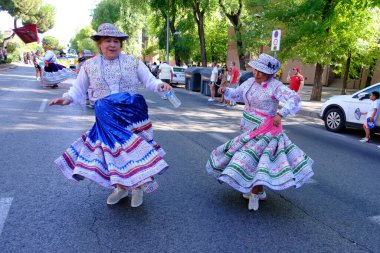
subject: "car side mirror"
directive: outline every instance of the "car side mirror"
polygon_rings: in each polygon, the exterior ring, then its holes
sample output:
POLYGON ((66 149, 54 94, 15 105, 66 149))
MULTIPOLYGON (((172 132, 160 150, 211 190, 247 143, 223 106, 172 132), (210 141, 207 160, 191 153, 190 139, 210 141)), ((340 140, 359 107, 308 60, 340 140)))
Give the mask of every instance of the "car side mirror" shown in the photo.
POLYGON ((359 94, 358 95, 359 100, 368 99, 369 99, 370 95, 369 93, 364 92, 359 94))

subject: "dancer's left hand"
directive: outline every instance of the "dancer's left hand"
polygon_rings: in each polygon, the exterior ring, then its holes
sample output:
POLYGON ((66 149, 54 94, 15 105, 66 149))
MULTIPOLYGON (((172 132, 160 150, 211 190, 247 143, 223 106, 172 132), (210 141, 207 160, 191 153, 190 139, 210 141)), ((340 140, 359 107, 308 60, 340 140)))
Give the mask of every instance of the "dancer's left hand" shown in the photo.
POLYGON ((160 92, 167 91, 172 91, 172 88, 169 84, 165 83, 161 83, 160 86, 159 90, 160 92))
POLYGON ((281 123, 282 117, 280 115, 276 114, 275 118, 274 116, 273 124, 275 127, 279 127, 281 123))

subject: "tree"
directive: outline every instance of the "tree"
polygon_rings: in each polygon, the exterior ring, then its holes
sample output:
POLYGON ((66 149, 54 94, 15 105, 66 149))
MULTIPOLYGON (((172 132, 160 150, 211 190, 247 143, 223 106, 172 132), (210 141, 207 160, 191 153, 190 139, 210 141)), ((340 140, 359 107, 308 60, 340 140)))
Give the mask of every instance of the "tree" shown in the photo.
POLYGON ((212 0, 184 0, 185 5, 186 5, 191 7, 194 19, 197 26, 199 39, 200 53, 201 60, 202 64, 202 66, 206 67, 207 65, 206 44, 204 26, 205 13, 209 11, 212 3, 212 0))
MULTIPOLYGON (((258 0, 257 5, 261 5, 263 9, 262 16, 265 20, 276 22, 278 26, 283 26, 285 30, 281 43, 281 50, 278 55, 283 59, 298 57, 305 63, 316 64, 316 71, 313 88, 310 100, 321 101, 323 67, 328 65, 341 64, 342 60, 350 58, 350 55, 356 55, 357 50, 361 40, 361 35, 360 29, 365 29, 367 22, 360 17, 365 17, 359 13, 369 11, 372 7, 369 0, 316 0, 312 1, 302 0, 277 0, 274 9, 272 0, 258 0), (356 18, 359 14, 358 22, 353 22, 352 16, 356 18)), ((364 39, 368 42, 368 37, 364 39)))
POLYGON ((74 49, 78 52, 85 50, 90 50, 93 52, 97 52, 97 47, 93 40, 89 37, 96 33, 95 32, 92 28, 90 24, 80 30, 74 37, 70 40, 71 46, 74 49))
POLYGON ((120 10, 122 6, 122 4, 121 0, 103 0, 98 3, 93 11, 91 24, 94 29, 96 29, 103 23, 109 23, 116 24, 120 17, 120 10))
POLYGON ((52 36, 47 36, 42 39, 42 44, 44 45, 48 45, 54 50, 60 50, 64 47, 59 44, 59 40, 56 38, 52 36))
POLYGON ((234 29, 237 46, 240 68, 245 70, 245 51, 243 47, 242 32, 242 25, 241 18, 243 6, 242 0, 229 1, 223 0, 218 0, 220 6, 222 11, 227 18, 228 18, 234 29), (228 1, 228 6, 227 4, 228 1))
POLYGON ((125 45, 125 49, 129 52, 137 57, 141 57, 142 51, 141 47, 142 41, 141 42, 142 31, 147 23, 146 15, 147 9, 147 4, 145 1, 129 0, 102 0, 96 7, 93 12, 92 27, 95 29, 97 29, 101 23, 112 23, 124 32, 129 35, 129 39, 125 45))
MULTIPOLYGON (((42 5, 42 0, 0 0, 0 9, 8 12, 14 19, 14 28, 18 28, 16 24, 19 19, 25 24, 36 24, 40 33, 43 33, 50 29, 54 26, 54 22, 55 10, 52 5, 42 5)), ((14 33, 9 37, 4 39, 2 45, 5 46, 6 42, 14 37, 16 33, 14 33)))

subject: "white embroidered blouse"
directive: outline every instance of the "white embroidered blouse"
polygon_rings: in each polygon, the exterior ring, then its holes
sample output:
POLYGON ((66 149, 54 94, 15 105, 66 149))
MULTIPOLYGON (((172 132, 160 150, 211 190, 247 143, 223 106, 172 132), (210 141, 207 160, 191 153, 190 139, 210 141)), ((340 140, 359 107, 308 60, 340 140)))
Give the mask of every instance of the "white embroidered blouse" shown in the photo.
POLYGON ((301 109, 301 100, 299 95, 295 92, 291 90, 281 82, 273 78, 263 83, 257 83, 254 78, 250 78, 238 87, 236 88, 227 88, 224 94, 225 98, 236 102, 245 102, 245 110, 256 111, 271 116, 275 116, 278 109, 279 102, 283 103, 282 108, 277 112, 285 117, 289 114, 295 114, 301 109))
POLYGON ((157 92, 162 82, 161 80, 157 79, 152 75, 147 66, 140 61, 133 57, 128 55, 120 55, 117 59, 109 60, 102 56, 98 56, 86 61, 82 67, 73 85, 67 93, 63 94, 63 97, 71 99, 73 103, 82 103, 86 98, 87 91, 91 100, 96 100, 111 94, 126 91, 132 94, 138 93, 138 86, 140 81, 148 90, 157 92))

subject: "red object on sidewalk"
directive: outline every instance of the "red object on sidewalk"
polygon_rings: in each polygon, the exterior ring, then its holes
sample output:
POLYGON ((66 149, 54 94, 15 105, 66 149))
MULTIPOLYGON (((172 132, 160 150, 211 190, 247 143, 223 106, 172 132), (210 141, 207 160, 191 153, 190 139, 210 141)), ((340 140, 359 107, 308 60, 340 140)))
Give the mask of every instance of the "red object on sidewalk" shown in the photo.
POLYGON ((22 27, 14 29, 13 30, 20 38, 24 43, 28 43, 35 42, 39 43, 40 41, 39 37, 38 36, 37 25, 33 24, 31 25, 29 25, 22 27))

